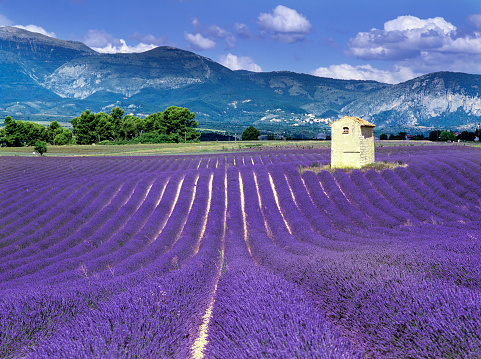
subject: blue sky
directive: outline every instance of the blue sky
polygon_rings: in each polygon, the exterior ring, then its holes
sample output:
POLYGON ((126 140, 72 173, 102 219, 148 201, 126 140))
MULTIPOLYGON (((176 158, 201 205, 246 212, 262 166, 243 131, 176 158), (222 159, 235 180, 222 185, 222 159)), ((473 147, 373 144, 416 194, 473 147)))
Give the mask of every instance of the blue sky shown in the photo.
POLYGON ((18 26, 61 39, 82 41, 99 52, 141 52, 163 44, 191 51, 212 59, 232 69, 245 69, 253 71, 290 71, 343 79, 370 79, 383 82, 398 83, 426 73, 438 71, 458 71, 481 75, 481 0, 453 0, 449 1, 431 0, 338 0, 334 1, 316 0, 223 0, 135 0, 0 0, 0 26, 18 26))

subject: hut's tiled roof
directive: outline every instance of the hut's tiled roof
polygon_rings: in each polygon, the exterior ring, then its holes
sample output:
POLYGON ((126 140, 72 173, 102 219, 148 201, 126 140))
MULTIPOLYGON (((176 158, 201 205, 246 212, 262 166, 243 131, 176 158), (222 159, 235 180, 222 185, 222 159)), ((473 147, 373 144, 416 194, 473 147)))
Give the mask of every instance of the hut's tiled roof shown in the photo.
MULTIPOLYGON (((358 123, 362 126, 373 127, 375 127, 375 125, 367 121, 360 119, 362 118, 348 116, 344 116, 344 117, 337 121, 340 121, 348 119, 352 120, 358 123)), ((328 125, 330 126, 333 124, 331 123, 328 125)))

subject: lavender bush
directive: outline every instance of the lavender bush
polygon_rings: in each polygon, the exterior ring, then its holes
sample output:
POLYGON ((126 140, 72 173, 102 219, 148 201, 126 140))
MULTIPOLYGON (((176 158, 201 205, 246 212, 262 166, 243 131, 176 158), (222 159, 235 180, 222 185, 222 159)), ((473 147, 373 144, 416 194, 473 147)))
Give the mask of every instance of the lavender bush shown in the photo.
POLYGON ((298 171, 302 168, 329 164, 329 149, 288 148, 220 154, 149 157, 48 157, 40 162, 28 157, 0 157, 0 258, 0 358, 69 358, 74 357, 111 358, 452 358, 481 358, 481 153, 478 147, 454 146, 426 146, 384 147, 376 149, 376 160, 406 164, 392 169, 357 171, 298 171))

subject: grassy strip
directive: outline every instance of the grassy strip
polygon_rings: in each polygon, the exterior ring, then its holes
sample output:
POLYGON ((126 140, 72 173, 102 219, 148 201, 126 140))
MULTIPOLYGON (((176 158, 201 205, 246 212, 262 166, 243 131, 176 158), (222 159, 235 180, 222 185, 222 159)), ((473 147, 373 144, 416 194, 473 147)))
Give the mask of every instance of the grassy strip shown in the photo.
MULTIPOLYGON (((377 162, 366 165, 358 169, 359 170, 364 173, 370 170, 374 170, 379 172, 385 169, 393 169, 397 167, 407 167, 407 164, 400 161, 396 162, 380 161, 382 162, 377 162)), ((353 170, 358 168, 352 168, 348 167, 340 169, 338 168, 331 168, 330 164, 322 166, 317 165, 313 165, 309 167, 299 167, 300 175, 305 171, 311 171, 315 173, 319 173, 320 171, 325 170, 333 174, 337 170, 342 170, 348 172, 348 173, 353 170)))
MULTIPOLYGON (((98 145, 78 145, 56 146, 48 146, 48 152, 44 155, 49 156, 108 156, 112 155, 119 156, 171 155, 182 154, 193 154, 216 153, 240 151, 259 150, 292 149, 304 149, 329 148, 330 142, 326 141, 267 141, 263 142, 255 141, 229 142, 205 141, 207 142, 187 143, 141 144, 131 144, 100 146, 98 145)), ((0 150, 0 156, 38 156, 34 151, 33 147, 2 147, 0 150)))
MULTIPOLYGON (((322 149, 330 148, 331 141, 240 141, 236 142, 230 141, 206 141, 194 143, 174 143, 152 144, 124 144, 103 146, 97 145, 76 145, 56 146, 48 145, 48 152, 43 156, 135 156, 158 155, 203 154, 228 152, 247 151, 278 150, 300 149, 298 150, 322 149)), ((441 142, 419 141, 375 141, 375 147, 386 147, 440 145, 453 146, 467 144, 446 144, 441 142)), ((0 147, 0 156, 39 156, 32 147, 0 147)))

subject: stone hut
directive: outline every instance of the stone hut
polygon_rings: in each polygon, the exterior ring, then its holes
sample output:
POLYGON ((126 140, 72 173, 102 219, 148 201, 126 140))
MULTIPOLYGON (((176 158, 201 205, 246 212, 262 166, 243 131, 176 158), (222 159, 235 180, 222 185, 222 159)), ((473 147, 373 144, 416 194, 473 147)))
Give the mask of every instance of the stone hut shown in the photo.
POLYGON ((369 122, 356 117, 346 116, 338 120, 329 124, 331 128, 331 168, 360 168, 365 165, 375 162, 374 140, 373 131, 375 125, 369 122))

